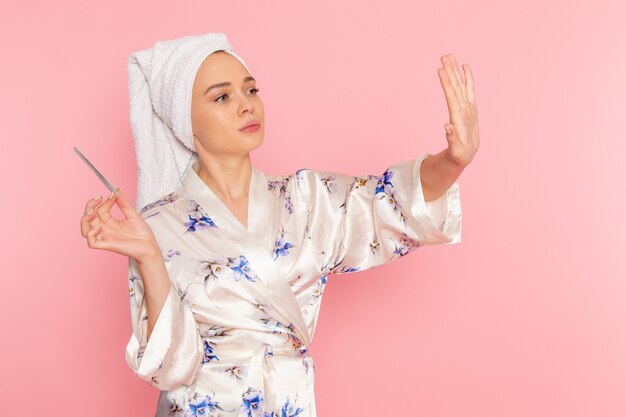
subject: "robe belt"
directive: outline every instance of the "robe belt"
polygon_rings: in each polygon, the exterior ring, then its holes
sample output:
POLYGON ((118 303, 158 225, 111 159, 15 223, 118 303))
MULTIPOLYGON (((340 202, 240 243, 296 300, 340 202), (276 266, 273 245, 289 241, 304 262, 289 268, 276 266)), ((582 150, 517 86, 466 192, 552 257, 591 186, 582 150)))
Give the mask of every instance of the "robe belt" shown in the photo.
MULTIPOLYGON (((295 349, 291 347, 287 348, 276 348, 267 343, 261 343, 251 352, 251 356, 247 356, 250 360, 248 367, 248 372, 244 381, 245 388, 251 387, 255 389, 260 389, 264 387, 263 378, 265 366, 268 365, 273 372, 276 371, 272 362, 271 358, 275 356, 287 356, 301 358, 309 363, 306 365, 312 365, 312 359, 306 347, 295 349)), ((230 357, 218 354, 221 361, 235 359, 230 357)), ((237 358, 241 358, 240 354, 237 358)))

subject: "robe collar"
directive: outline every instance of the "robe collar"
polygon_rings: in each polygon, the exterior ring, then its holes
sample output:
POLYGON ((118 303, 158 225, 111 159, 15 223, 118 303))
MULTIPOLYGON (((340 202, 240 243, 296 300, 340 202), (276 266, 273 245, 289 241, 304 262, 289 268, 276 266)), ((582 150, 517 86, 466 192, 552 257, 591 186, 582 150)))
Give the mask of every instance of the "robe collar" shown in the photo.
POLYGON ((210 210, 209 214, 224 234, 231 240, 255 239, 263 243, 268 248, 269 203, 267 190, 268 184, 265 173, 253 165, 250 183, 249 182, 247 229, 213 191, 203 181, 198 175, 199 167, 199 160, 196 160, 186 174, 183 183, 191 198, 196 200, 203 209, 210 210))
POLYGON ((198 159, 186 173, 183 183, 189 197, 197 202, 213 220, 220 231, 244 255, 262 283, 265 301, 276 309, 281 316, 293 324, 302 343, 308 348, 310 344, 310 336, 300 307, 289 283, 281 273, 277 263, 272 256, 275 236, 271 236, 270 217, 270 202, 271 194, 268 190, 268 180, 266 174, 253 165, 248 197, 248 225, 247 229, 218 197, 213 192, 198 175, 199 167, 198 159))

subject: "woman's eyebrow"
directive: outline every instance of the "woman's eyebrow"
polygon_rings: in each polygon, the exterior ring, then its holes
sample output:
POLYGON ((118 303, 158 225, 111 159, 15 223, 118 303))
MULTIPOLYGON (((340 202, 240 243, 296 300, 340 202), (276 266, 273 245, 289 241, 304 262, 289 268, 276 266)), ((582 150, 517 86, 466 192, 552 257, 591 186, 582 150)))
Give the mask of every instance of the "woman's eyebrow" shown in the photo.
MULTIPOLYGON (((218 83, 211 86, 207 88, 203 94, 203 96, 207 94, 211 89, 227 86, 229 86, 232 84, 229 82, 221 82, 223 83, 218 83)), ((244 84, 245 83, 249 81, 256 81, 253 76, 248 76, 243 79, 244 84)))

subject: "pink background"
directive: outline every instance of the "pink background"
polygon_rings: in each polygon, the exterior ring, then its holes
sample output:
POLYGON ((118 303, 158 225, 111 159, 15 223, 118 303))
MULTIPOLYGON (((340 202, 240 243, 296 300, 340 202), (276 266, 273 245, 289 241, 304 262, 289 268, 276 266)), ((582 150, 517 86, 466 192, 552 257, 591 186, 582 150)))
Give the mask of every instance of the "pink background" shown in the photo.
POLYGON ((317 407, 320 417, 385 415, 491 417, 626 416, 626 270, 624 266, 625 192, 626 15, 622 2, 512 1, 359 2, 349 1, 281 2, 220 2, 110 1, 2 2, 0 32, 3 145, 0 176, 5 194, 2 206, 2 343, 0 393, 3 416, 153 416, 158 392, 133 374, 124 361, 124 348, 131 334, 125 257, 88 248, 78 229, 86 200, 106 189, 72 151, 76 144, 114 184, 134 200, 136 193, 136 162, 128 115, 126 60, 132 51, 150 47, 157 40, 207 32, 223 32, 252 69, 265 105, 265 144, 252 154, 253 163, 269 173, 290 173, 302 167, 356 174, 379 174, 390 164, 444 149, 447 108, 437 74, 441 55, 451 53, 474 71, 481 138, 481 150, 460 178, 463 215, 462 244, 425 248, 382 268, 330 278, 312 348, 316 364, 317 407))

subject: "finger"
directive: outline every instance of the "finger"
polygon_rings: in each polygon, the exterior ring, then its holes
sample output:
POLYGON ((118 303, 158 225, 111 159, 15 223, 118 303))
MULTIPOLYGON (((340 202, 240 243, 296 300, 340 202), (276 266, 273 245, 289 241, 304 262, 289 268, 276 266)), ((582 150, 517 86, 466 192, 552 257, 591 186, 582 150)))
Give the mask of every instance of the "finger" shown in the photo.
POLYGON ((101 227, 104 223, 102 221, 99 217, 96 217, 89 222, 89 225, 90 229, 97 229, 101 227))
POLYGON ((453 67, 457 82, 457 85, 463 97, 464 101, 466 100, 466 96, 465 85, 464 81, 456 60, 453 54, 449 54, 448 56, 450 59, 453 67))
POLYGON ((460 107, 459 99, 455 89, 454 89, 448 76, 445 70, 439 68, 438 73, 442 87, 443 87, 447 103, 447 105, 450 115, 454 114, 460 107))
POLYGON ((83 237, 87 237, 87 231, 89 230, 91 221, 96 218, 97 218, 97 214, 94 209, 90 214, 86 214, 81 217, 81 233, 83 237))
POLYGON ((110 250, 111 248, 110 244, 107 240, 107 236, 101 227, 97 229, 91 229, 88 233, 88 246, 91 248, 97 249, 110 250))
POLYGON ((465 75, 466 83, 467 97, 468 101, 469 101, 475 104, 475 100, 474 79, 470 68, 468 64, 463 64, 463 67, 465 75))
POLYGON ((110 213, 111 208, 115 202, 116 197, 114 192, 111 192, 107 200, 102 203, 96 210, 96 211, 103 222, 107 222, 112 216, 110 213))
POLYGON ((87 233, 87 237, 88 247, 92 248, 99 249, 101 248, 100 241, 101 243, 100 232, 101 232, 100 228, 96 229, 90 229, 87 233))
POLYGON ((441 59, 444 66, 444 70, 450 81, 450 83, 455 91, 459 101, 459 105, 462 106, 462 100, 463 98, 459 84, 450 59, 448 56, 442 56, 441 59))
POLYGON ((87 201, 84 212, 87 214, 88 214, 91 209, 95 208, 100 201, 101 197, 101 195, 97 195, 97 196, 87 201))
POLYGON ((138 214, 135 209, 132 205, 121 192, 121 191, 118 187, 116 190, 118 194, 116 202, 118 206, 122 212, 127 218, 131 218, 138 217, 138 214))

